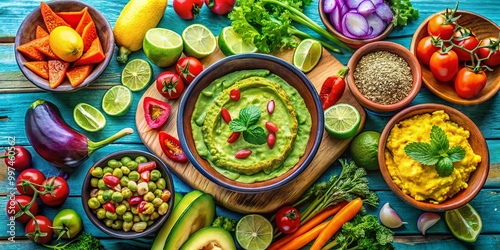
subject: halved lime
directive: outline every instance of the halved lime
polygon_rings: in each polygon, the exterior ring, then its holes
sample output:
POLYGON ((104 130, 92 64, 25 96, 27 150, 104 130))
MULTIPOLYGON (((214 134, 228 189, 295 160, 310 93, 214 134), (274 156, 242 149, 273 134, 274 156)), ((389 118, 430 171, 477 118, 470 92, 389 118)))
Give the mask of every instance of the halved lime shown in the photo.
POLYGON ((91 132, 95 132, 101 130, 106 124, 106 120, 103 114, 97 109, 89 104, 85 103, 80 103, 75 106, 73 113, 73 117, 78 126, 87 131, 91 132))
POLYGON ((292 61, 294 66, 295 66, 305 73, 310 72, 318 63, 321 58, 322 54, 322 47, 321 43, 315 40, 311 39, 303 39, 299 44, 295 50, 293 56, 292 61))
POLYGON ((122 84, 129 88, 132 91, 139 91, 145 88, 152 80, 153 72, 151 65, 146 61, 142 59, 135 59, 128 62, 124 68, 121 75, 121 80, 122 84))
POLYGON ((454 236, 460 240, 471 243, 476 241, 480 234, 482 229, 482 221, 480 216, 476 210, 469 204, 467 204, 457 209, 446 211, 445 214, 445 221, 448 227, 454 236))
POLYGON ((242 37, 234 31, 232 26, 229 26, 222 29, 218 39, 218 43, 219 47, 223 54, 227 56, 244 53, 253 53, 257 52, 257 48, 253 44, 249 44, 243 41, 242 37))
POLYGON ((182 34, 182 38, 184 46, 184 53, 188 56, 192 56, 199 59, 207 56, 211 54, 215 51, 216 47, 216 41, 215 37, 211 31, 205 26, 201 24, 192 24, 185 28, 182 34))
POLYGON ((183 49, 183 42, 181 36, 175 32, 171 30, 162 28, 153 28, 148 30, 144 38, 143 43, 143 49, 145 54, 150 61, 156 65, 160 67, 167 67, 172 65, 178 60, 182 53, 183 49))
POLYGON ((341 139, 346 139, 351 137, 355 134, 359 127, 361 122, 361 116, 358 110, 353 106, 349 104, 345 103, 339 103, 332 106, 325 110, 325 128, 334 138, 341 139))
POLYGON ((126 87, 122 85, 115 85, 108 90, 104 95, 102 101, 102 108, 105 113, 111 116, 121 116, 126 114, 131 107, 133 98, 131 90, 126 87))
POLYGON ((260 250, 265 249, 271 244, 273 236, 273 228, 270 222, 264 217, 260 215, 256 214, 250 214, 241 218, 237 223, 235 232, 236 238, 241 247, 248 250, 260 250))

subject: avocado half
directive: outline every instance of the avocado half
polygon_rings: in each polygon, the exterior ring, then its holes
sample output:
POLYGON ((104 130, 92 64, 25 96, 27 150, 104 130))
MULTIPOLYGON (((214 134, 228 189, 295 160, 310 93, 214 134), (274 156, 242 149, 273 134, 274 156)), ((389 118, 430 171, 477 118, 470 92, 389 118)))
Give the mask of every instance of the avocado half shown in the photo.
POLYGON ((236 246, 233 239, 231 235, 227 230, 217 227, 207 227, 199 230, 189 237, 187 241, 181 246, 180 250, 203 249, 213 249, 236 250, 236 246))

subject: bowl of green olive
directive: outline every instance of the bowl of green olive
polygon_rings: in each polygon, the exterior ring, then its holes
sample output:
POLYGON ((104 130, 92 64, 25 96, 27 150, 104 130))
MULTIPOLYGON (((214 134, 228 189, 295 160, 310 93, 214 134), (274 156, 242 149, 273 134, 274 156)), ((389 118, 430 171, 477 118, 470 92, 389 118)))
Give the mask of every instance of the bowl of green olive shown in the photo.
POLYGON ((109 155, 96 162, 87 173, 83 183, 82 194, 82 204, 89 220, 97 227, 110 236, 123 239, 132 239, 151 234, 159 229, 167 219, 173 207, 174 188, 171 175, 164 162, 154 155, 148 152, 136 150, 122 150, 109 155))

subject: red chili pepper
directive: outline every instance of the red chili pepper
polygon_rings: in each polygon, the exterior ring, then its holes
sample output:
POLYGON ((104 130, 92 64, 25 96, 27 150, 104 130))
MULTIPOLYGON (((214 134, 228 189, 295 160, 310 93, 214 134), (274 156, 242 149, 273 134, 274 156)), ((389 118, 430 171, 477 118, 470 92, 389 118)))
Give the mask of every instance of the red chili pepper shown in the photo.
POLYGON ((226 108, 222 107, 221 111, 221 115, 224 121, 225 121, 228 125, 231 120, 231 117, 229 112, 226 108))
POLYGON ((230 136, 227 141, 228 143, 232 143, 236 141, 239 137, 241 133, 239 132, 233 132, 230 136))
POLYGON ((140 174, 141 173, 147 170, 150 171, 156 168, 156 162, 152 161, 148 162, 138 164, 137 170, 140 174))
POLYGON ((239 151, 235 154, 235 158, 241 159, 246 158, 251 155, 252 151, 251 150, 243 149, 239 151))
POLYGON ((134 197, 130 197, 129 202, 130 205, 136 205, 143 201, 143 197, 141 196, 132 196, 134 197))
POLYGON ((240 97, 241 94, 239 89, 232 89, 230 92, 230 99, 235 100, 233 101, 237 101, 241 98, 240 97))
POLYGON ((323 110, 329 107, 333 105, 339 100, 343 93, 345 89, 345 82, 344 78, 348 71, 348 67, 344 67, 339 70, 335 76, 328 77, 323 84, 321 88, 319 96, 322 103, 323 110))
POLYGON ((145 211, 145 206, 148 202, 145 201, 141 201, 138 206, 138 212, 141 213, 145 211))
POLYGON ((110 174, 103 176, 103 180, 106 185, 107 186, 112 189, 117 186, 120 183, 120 179, 118 177, 111 174, 110 174))
POLYGON ((141 181, 142 180, 145 182, 149 182, 150 178, 150 172, 151 171, 147 170, 145 171, 141 173, 140 174, 141 181))
POLYGON ((266 125, 266 128, 269 132, 274 133, 278 132, 279 130, 278 126, 272 122, 268 121, 270 122, 266 122, 265 127, 266 125))
POLYGON ((269 133, 267 137, 267 143, 269 148, 272 149, 273 149, 274 146, 276 142, 276 135, 273 133, 269 133))
POLYGON ((112 213, 115 213, 115 205, 114 207, 113 203, 109 202, 106 202, 103 207, 106 211, 108 211, 112 213))

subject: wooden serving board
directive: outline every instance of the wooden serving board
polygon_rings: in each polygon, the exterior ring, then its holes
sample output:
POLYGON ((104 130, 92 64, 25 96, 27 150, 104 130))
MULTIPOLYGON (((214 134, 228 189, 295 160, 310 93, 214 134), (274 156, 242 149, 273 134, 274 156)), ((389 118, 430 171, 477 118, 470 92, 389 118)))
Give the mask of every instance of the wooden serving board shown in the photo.
MULTIPOLYGON (((159 93, 153 83, 145 92, 138 104, 136 119, 137 130, 141 139, 149 150, 158 156, 169 166, 171 171, 193 188, 212 194, 219 204, 231 210, 242 213, 266 213, 271 212, 286 204, 291 204, 301 196, 347 148, 351 140, 338 140, 333 138, 325 131, 319 148, 315 157, 309 166, 295 179, 288 184, 277 190, 254 194, 246 194, 233 192, 219 186, 206 178, 190 163, 178 163, 171 160, 163 153, 158 141, 158 132, 163 130, 177 137, 176 121, 180 100, 168 101, 172 108, 170 116, 167 122, 161 128, 154 130, 149 127, 144 118, 144 112, 142 108, 143 99, 147 96, 167 101, 159 93)), ((326 78, 335 74, 343 65, 324 49, 321 60, 314 70, 306 74, 318 91, 326 78)), ((349 103, 356 106, 362 116, 361 126, 357 132, 361 131, 365 122, 366 114, 364 110, 354 98, 347 87, 339 102, 349 103)), ((213 54, 202 60, 205 68, 225 56, 221 52, 218 48, 213 54)), ((291 63, 293 49, 275 55, 291 63)))

